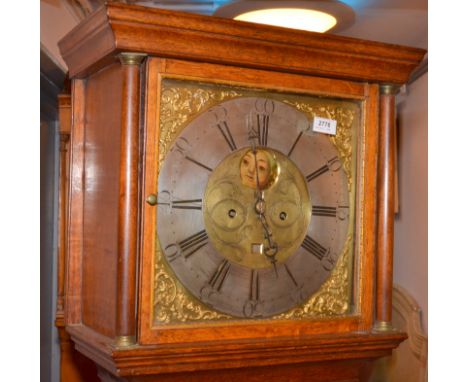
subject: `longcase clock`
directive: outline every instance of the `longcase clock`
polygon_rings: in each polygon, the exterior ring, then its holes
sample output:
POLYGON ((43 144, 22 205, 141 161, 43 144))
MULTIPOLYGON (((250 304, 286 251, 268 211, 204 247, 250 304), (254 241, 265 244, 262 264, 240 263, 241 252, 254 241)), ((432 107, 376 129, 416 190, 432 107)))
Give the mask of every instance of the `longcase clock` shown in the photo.
POLYGON ((390 353, 406 336, 391 327, 392 235, 394 93, 424 56, 423 50, 120 4, 109 4, 94 13, 59 43, 72 79, 72 128, 70 142, 70 182, 68 202, 67 252, 63 266, 64 324, 77 350, 95 363, 102 381, 262 380, 362 381, 372 360, 390 353))

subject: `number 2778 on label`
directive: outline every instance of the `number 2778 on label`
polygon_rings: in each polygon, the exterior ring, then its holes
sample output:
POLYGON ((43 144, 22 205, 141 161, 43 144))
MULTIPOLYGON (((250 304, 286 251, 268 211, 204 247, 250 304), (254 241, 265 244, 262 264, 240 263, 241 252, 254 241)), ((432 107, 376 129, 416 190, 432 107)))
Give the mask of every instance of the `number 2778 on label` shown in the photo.
POLYGON ((336 135, 336 127, 337 123, 336 120, 319 117, 315 117, 313 121, 312 131, 319 132, 327 134, 336 135))

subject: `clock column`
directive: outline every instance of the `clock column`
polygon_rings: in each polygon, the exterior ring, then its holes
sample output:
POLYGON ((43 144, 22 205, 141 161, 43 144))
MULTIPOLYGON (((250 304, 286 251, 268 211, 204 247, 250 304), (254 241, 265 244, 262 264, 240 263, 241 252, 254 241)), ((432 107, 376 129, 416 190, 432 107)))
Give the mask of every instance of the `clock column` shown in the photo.
POLYGON ((377 240, 377 264, 376 287, 377 296, 376 309, 376 320, 374 328, 377 331, 389 331, 394 330, 391 323, 392 317, 392 295, 393 273, 394 207, 394 185, 395 163, 395 95, 399 89, 399 85, 385 84, 380 86, 379 139, 378 170, 378 219, 377 223, 378 227, 377 240))
POLYGON ((140 64, 147 55, 138 53, 121 53, 119 57, 122 67, 123 90, 121 112, 122 129, 121 134, 119 193, 118 238, 118 263, 117 276, 116 333, 115 341, 117 346, 128 346, 135 343, 136 323, 136 269, 137 247, 138 205, 138 171, 139 149, 139 122, 140 100, 140 64))

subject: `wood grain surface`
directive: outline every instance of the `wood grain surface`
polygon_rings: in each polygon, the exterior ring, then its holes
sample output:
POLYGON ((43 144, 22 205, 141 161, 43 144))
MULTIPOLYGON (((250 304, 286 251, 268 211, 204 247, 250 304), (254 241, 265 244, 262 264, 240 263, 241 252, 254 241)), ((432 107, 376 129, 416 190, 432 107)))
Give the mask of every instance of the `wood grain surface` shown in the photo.
POLYGON ((83 224, 82 293, 83 297, 82 318, 84 323, 106 335, 112 336, 116 335, 117 269, 119 194, 121 131, 122 78, 120 65, 114 64, 87 79, 85 98, 85 124, 83 186, 83 224))
POLYGON ((71 77, 84 76, 115 60, 115 53, 122 51, 140 52, 155 56, 224 64, 329 77, 361 80, 375 82, 404 83, 425 54, 425 50, 318 33, 300 31, 199 15, 113 3, 109 3, 94 13, 59 42, 60 51, 69 68, 71 77))
POLYGON ((378 194, 379 211, 378 218, 377 253, 377 261, 376 290, 377 299, 376 306, 376 322, 392 323, 392 304, 394 229, 394 203, 395 189, 394 185, 395 173, 395 94, 380 94, 380 111, 379 134, 380 147, 379 151, 378 194))
POLYGON ((318 94, 362 100, 365 108, 362 135, 359 143, 366 142, 359 167, 358 178, 363 179, 357 191, 360 196, 356 208, 363 211, 356 220, 356 231, 358 235, 355 278, 353 282, 355 286, 355 294, 360 296, 358 309, 355 315, 346 317, 338 317, 333 320, 299 321, 291 321, 265 320, 260 323, 240 321, 219 322, 215 324, 183 325, 168 325, 154 326, 152 320, 153 288, 156 218, 153 207, 142 200, 140 205, 143 219, 142 232, 141 275, 139 343, 143 344, 162 343, 176 343, 182 341, 197 341, 221 339, 271 337, 275 336, 335 333, 345 333, 357 330, 369 331, 372 327, 374 316, 375 281, 374 274, 374 263, 377 204, 376 186, 378 133, 378 86, 346 81, 268 72, 258 70, 234 68, 211 64, 203 64, 173 60, 149 59, 147 69, 146 118, 145 161, 144 166, 143 191, 145 196, 157 191, 157 172, 154 167, 157 160, 159 121, 156 117, 159 113, 160 84, 161 78, 172 77, 188 77, 193 80, 210 81, 215 78, 218 83, 227 83, 232 85, 253 86, 260 82, 264 88, 307 94, 318 94))
MULTIPOLYGON (((96 364, 102 381, 212 381, 220 379, 255 381, 357 381, 365 378, 362 372, 375 358, 387 355, 407 336, 399 331, 373 333, 374 321, 391 319, 391 259, 393 170, 391 126, 394 118, 392 96, 379 96, 379 84, 403 84, 425 54, 424 50, 340 37, 252 24, 217 18, 113 3, 102 7, 74 29, 59 44, 73 80, 69 170, 70 186, 61 188, 62 216, 69 212, 69 221, 61 220, 60 227, 64 233, 59 268, 59 295, 63 295, 63 310, 57 317, 64 349, 73 346, 96 364), (334 97, 363 103, 362 125, 357 144, 360 149, 357 166, 355 251, 354 278, 355 314, 331 319, 309 320, 258 320, 164 326, 152 323, 156 218, 154 208, 145 202, 147 195, 157 192, 157 171, 161 80, 166 77, 208 81, 282 92, 334 97), (124 65, 118 59, 120 52, 140 52, 150 57, 141 67, 124 65), (117 338, 136 335, 136 344, 120 346, 117 338)), ((63 153, 62 164, 68 160, 63 153)), ((60 171, 66 173, 66 163, 60 171)))
POLYGON ((121 123, 122 127, 120 140, 121 140, 119 189, 118 244, 117 295, 117 310, 116 335, 136 338, 136 273, 138 236, 139 166, 139 135, 140 127, 139 122, 140 102, 140 63, 126 64, 121 65, 123 88, 121 112, 121 123))
MULTIPOLYGON (((295 368, 299 369, 291 375, 291 381, 299 381, 302 367, 319 369, 323 362, 333 362, 338 370, 342 361, 367 361, 391 354, 392 349, 406 338, 405 334, 397 331, 379 334, 373 333, 354 333, 338 336, 334 335, 266 338, 260 338, 248 340, 214 341, 146 346, 144 347, 116 348, 108 338, 83 326, 75 326, 67 328, 79 351, 91 358, 102 368, 114 375, 135 380, 134 376, 155 378, 159 376, 160 380, 182 380, 177 377, 183 375, 191 375, 192 380, 204 380, 203 376, 216 375, 220 378, 229 377, 230 371, 225 369, 236 369, 237 376, 256 381, 252 368, 261 368, 275 370, 278 380, 289 377, 288 372, 295 368), (281 373, 282 368, 286 374, 281 373)), ((339 374, 344 371, 328 370, 328 375, 339 374)), ((349 374, 351 370, 345 371, 350 379, 355 378, 356 374, 349 374)), ((140 379, 144 381, 153 379, 140 379)))

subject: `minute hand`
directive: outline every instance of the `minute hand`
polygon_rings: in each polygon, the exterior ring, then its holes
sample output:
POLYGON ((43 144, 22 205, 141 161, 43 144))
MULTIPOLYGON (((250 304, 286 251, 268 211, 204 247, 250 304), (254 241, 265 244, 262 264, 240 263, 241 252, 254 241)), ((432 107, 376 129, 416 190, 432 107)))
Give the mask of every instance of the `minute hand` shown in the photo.
POLYGON ((266 247, 265 255, 273 262, 276 262, 275 256, 278 250, 278 247, 276 243, 271 239, 273 239, 271 230, 269 227, 264 214, 260 212, 259 217, 259 218, 262 224, 264 230, 265 236, 265 237, 268 241, 268 247, 266 247))
POLYGON ((264 214, 265 208, 265 203, 263 199, 263 192, 260 193, 261 197, 258 198, 255 207, 257 213, 262 225, 264 232, 264 236, 266 240, 267 238, 268 243, 265 248, 264 254, 273 266, 276 274, 278 276, 276 265, 277 260, 276 259, 276 255, 278 251, 278 247, 277 243, 273 241, 272 233, 270 228, 267 222, 264 214))
POLYGON ((276 266, 276 254, 278 251, 278 245, 273 241, 272 232, 266 220, 265 215, 266 204, 264 198, 264 191, 260 189, 258 175, 258 170, 256 154, 255 145, 254 148, 255 167, 256 179, 256 200, 255 209, 261 222, 264 231, 264 235, 268 242, 268 245, 266 246, 264 254, 269 260, 275 268, 275 272, 277 273, 276 266))

